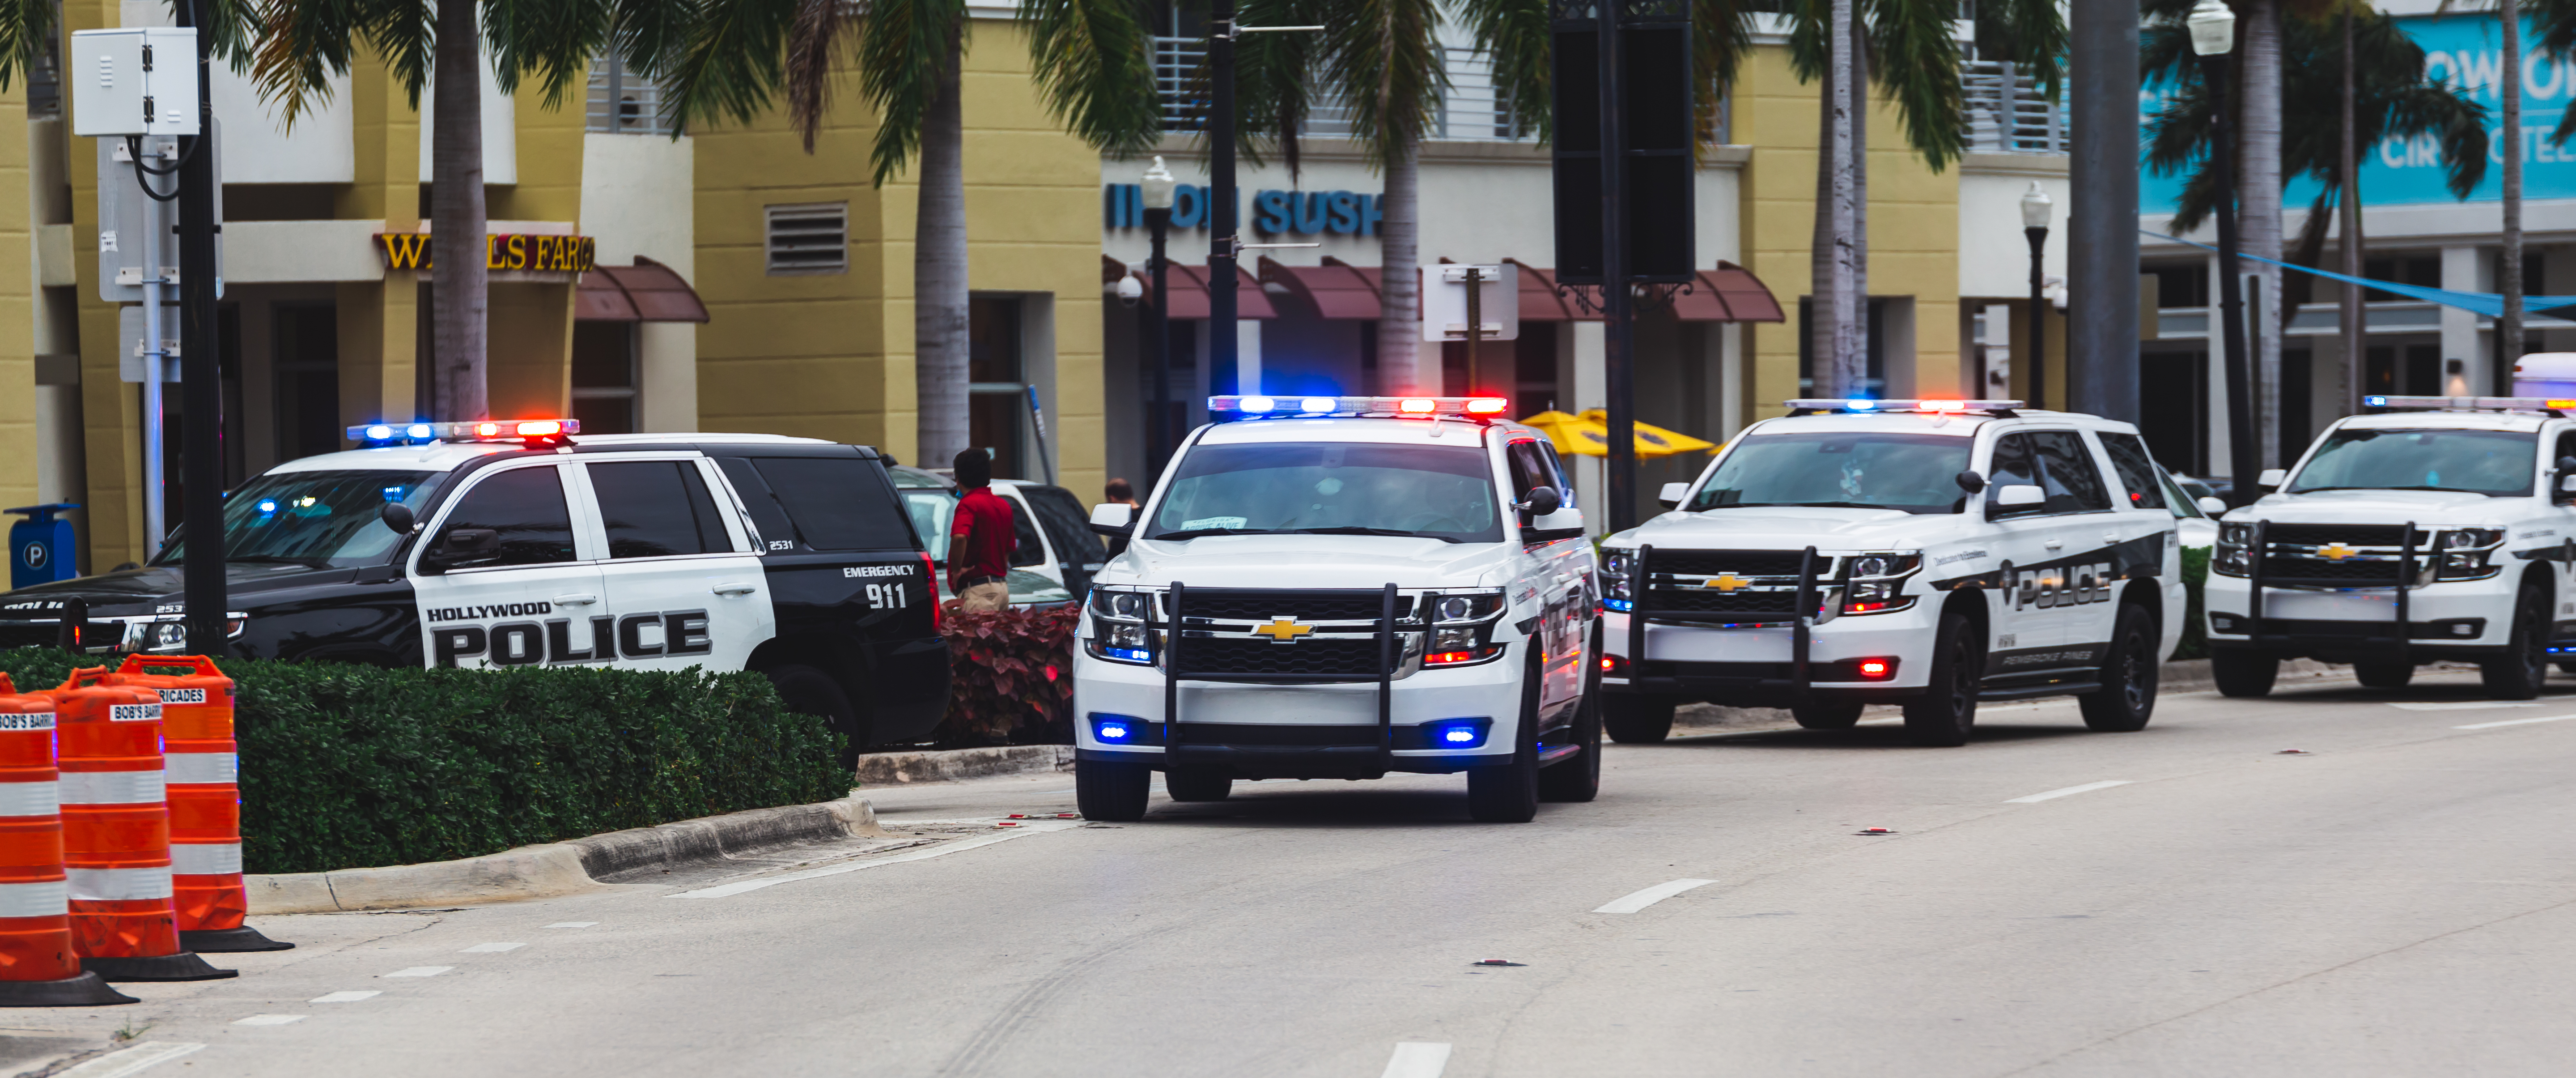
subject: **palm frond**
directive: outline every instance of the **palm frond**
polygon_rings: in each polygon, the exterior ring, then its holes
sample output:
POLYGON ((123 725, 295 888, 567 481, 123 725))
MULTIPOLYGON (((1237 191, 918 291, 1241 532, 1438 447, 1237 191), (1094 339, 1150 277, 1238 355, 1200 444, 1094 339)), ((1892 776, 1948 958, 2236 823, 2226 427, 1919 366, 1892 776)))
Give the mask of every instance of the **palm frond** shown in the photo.
POLYGON ((1151 145, 1159 135, 1162 122, 1152 66, 1152 44, 1146 20, 1135 0, 1020 0, 1020 16, 1028 32, 1034 78, 1051 114, 1100 151, 1127 155, 1151 145))
POLYGON ((499 84, 504 93, 515 94, 524 74, 536 74, 548 108, 561 108, 576 83, 585 86, 594 58, 612 43, 614 10, 598 3, 563 3, 546 0, 482 0, 483 35, 491 51, 499 84))
POLYGON ((2067 23, 2054 0, 1987 0, 1974 6, 1973 30, 1975 46, 1981 58, 2009 62, 2034 75, 2043 96, 2052 101, 2060 99, 2066 71, 2065 60, 2069 47, 2067 23))
POLYGON ((686 33, 650 54, 652 62, 641 69, 661 83, 672 111, 685 124, 725 120, 748 123, 765 110, 784 83, 784 54, 806 4, 817 0, 694 0, 686 33))
POLYGON ((1423 139, 1449 86, 1437 33, 1440 19, 1436 0, 1350 0, 1336 7, 1338 18, 1326 24, 1325 79, 1342 93, 1353 140, 1365 147, 1380 168, 1394 163, 1423 139))
MULTIPOLYGON (((1236 40, 1235 125, 1238 157, 1258 168, 1275 150, 1295 177, 1300 171, 1298 134, 1304 127, 1315 103, 1315 80, 1325 48, 1320 36, 1311 32, 1251 34, 1236 40)), ((1236 10, 1243 26, 1314 26, 1334 17, 1312 0, 1249 0, 1236 10)), ((1207 73, 1204 61, 1192 84, 1197 100, 1208 101, 1207 73)))
POLYGON ((880 186, 896 176, 919 150, 923 122, 938 92, 945 65, 962 62, 967 21, 963 0, 872 0, 859 28, 858 57, 862 95, 881 119, 871 151, 874 182, 880 186))
MULTIPOLYGON (((1459 20, 1471 35, 1474 48, 1489 57, 1492 83, 1498 106, 1509 110, 1515 135, 1534 135, 1542 142, 1552 141, 1554 129, 1551 89, 1552 70, 1550 12, 1547 0, 1455 0, 1459 20)), ((1698 7, 1724 6, 1727 0, 1694 0, 1698 7)))
POLYGON ((1900 124, 1911 147, 1936 174, 1965 153, 1966 125, 1965 91, 1959 73, 1964 58, 1952 25, 1956 6, 1932 0, 1865 0, 1861 7, 1871 15, 1869 71, 1873 80, 1897 106, 1900 124))
POLYGON ((55 31, 54 7, 50 0, 6 0, 0 3, 0 88, 6 88, 22 69, 31 70, 53 38, 55 31))
POLYGON ((784 74, 791 124, 799 133, 804 151, 811 154, 828 107, 833 73, 861 20, 843 0, 800 0, 787 43, 784 74))
MULTIPOLYGON (((1724 106, 1740 73, 1743 60, 1753 48, 1751 17, 1753 4, 1740 0, 1693 0, 1692 29, 1695 130, 1714 131, 1717 111, 1724 106)), ((1704 156, 1707 146, 1694 142, 1694 159, 1704 156)))

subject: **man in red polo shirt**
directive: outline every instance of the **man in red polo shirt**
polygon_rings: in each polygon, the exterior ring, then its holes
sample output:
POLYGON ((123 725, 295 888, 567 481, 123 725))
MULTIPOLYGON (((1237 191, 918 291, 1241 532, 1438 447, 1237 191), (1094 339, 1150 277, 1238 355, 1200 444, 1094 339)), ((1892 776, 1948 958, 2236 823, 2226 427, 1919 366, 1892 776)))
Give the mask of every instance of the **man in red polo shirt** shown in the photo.
POLYGON ((952 466, 962 494, 953 518, 947 563, 951 587, 961 612, 998 610, 1009 606, 1009 557, 1016 547, 1014 506, 990 489, 991 461, 983 449, 969 449, 956 454, 952 466))

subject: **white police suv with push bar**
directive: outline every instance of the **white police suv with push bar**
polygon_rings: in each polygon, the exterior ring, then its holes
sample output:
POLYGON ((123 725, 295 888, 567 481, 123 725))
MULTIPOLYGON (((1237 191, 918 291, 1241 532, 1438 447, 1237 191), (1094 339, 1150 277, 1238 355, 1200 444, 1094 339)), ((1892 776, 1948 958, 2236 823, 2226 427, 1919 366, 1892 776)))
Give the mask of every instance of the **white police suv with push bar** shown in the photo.
POLYGON ((1232 418, 1191 433, 1143 507, 1097 506, 1093 528, 1131 541, 1093 580, 1074 661, 1078 805, 1089 819, 1134 820, 1145 814, 1152 771, 1175 801, 1222 800, 1236 779, 1378 778, 1390 772, 1467 773, 1470 814, 1482 821, 1527 822, 1541 800, 1591 801, 1599 782, 1597 595, 1592 552, 1559 461, 1544 434, 1502 419, 1503 398, 1212 397, 1209 411, 1232 418))
MULTIPOLYGON (((950 670, 928 562, 886 477, 887 460, 870 448, 762 434, 581 435, 573 419, 353 426, 348 437, 365 447, 281 463, 229 494, 224 513, 231 656, 473 668, 557 665, 764 671, 794 710, 827 718, 858 746, 923 738, 944 714, 950 670)), ((176 652, 185 646, 182 543, 174 542, 148 565, 0 595, 0 646, 58 644, 84 651, 176 652)))
POLYGON ((2216 685, 2228 696, 2260 696, 2270 691, 2281 659, 2302 657, 2353 664, 2362 685, 2402 688, 2420 664, 2448 659, 2477 662, 2489 696, 2524 700, 2538 695, 2550 663, 2576 659, 2576 501, 2576 398, 2371 396, 2364 414, 2341 419, 2327 429, 2292 469, 2266 471, 2257 483, 2265 495, 2223 517, 2206 590, 2208 636, 2216 685))
POLYGON ((2023 409, 2019 401, 1854 399, 1787 401, 1790 415, 1754 423, 1727 445, 1694 483, 1667 483, 1662 500, 1672 511, 1604 540, 1606 726, 1613 740, 1661 741, 1678 703, 1787 707, 1806 728, 1850 728, 1869 702, 1902 703, 1907 732, 1917 744, 1955 746, 1968 739, 1979 701, 2076 694, 2088 727, 2110 731, 2140 730, 2152 715, 2159 665, 2178 643, 2186 605, 2168 489, 2134 426, 2085 415, 2023 409))

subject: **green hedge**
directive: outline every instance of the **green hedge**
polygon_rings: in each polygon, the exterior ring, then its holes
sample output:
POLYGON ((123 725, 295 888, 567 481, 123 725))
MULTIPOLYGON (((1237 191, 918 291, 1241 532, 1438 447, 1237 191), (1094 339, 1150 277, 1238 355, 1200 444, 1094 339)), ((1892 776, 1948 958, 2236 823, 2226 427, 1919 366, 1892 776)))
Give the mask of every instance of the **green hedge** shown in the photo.
MULTIPOLYGON (((756 673, 648 672, 576 667, 476 671, 235 660, 222 665, 236 681, 246 870, 255 873, 303 872, 471 857, 519 846, 747 809, 823 801, 847 795, 852 775, 838 764, 841 738, 817 718, 785 712, 765 676, 756 673)), ((24 689, 58 686, 72 667, 103 661, 47 649, 0 650, 0 666, 24 689)))
POLYGON ((2212 549, 2205 547, 2186 547, 2181 550, 2182 577, 2187 593, 2186 623, 2173 659, 2177 661, 2208 658, 2205 626, 2204 595, 2212 549))

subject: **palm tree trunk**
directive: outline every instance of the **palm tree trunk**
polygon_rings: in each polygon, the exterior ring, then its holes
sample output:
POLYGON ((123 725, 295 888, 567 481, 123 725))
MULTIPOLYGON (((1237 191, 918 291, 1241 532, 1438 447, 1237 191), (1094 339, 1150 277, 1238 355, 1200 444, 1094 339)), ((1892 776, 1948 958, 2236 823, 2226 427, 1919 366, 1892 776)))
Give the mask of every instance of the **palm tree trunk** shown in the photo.
POLYGON ((2492 383, 2496 395, 2512 394, 2512 369, 2524 351, 2523 226, 2522 222, 2523 160, 2520 7, 2518 0, 2501 0, 2503 55, 2499 71, 2501 84, 2502 172, 2503 313, 2498 325, 2498 347, 2492 383))
POLYGON ((1865 360, 1849 337, 1854 318, 1856 194, 1852 97, 1847 90, 1853 83, 1854 0, 1831 0, 1828 26, 1829 62, 1823 93, 1823 145, 1819 147, 1821 241, 1812 252, 1814 282, 1811 318, 1814 333, 1811 364, 1817 396, 1844 397, 1857 394, 1865 376, 1865 360))
POLYGON ((1437 357, 1427 364, 1422 361, 1419 265, 1419 142, 1406 142, 1386 168, 1380 225, 1381 253, 1381 316, 1376 325, 1380 393, 1394 395, 1413 393, 1439 395, 1444 389, 1443 373, 1437 357))
MULTIPOLYGON (((2358 173, 2355 25, 2357 13, 2348 5, 2341 19, 2342 68, 2341 72, 2338 206, 2340 221, 2340 270, 2346 277, 2362 277, 2363 245, 2358 173)), ((2366 331, 2362 289, 2346 281, 2341 285, 2339 310, 2345 392, 2344 411, 2347 415, 2360 413, 2366 369, 2366 331)))
POLYGON ((433 339, 431 416, 440 420, 472 420, 490 416, 487 382, 488 320, 487 214, 484 182, 480 48, 476 5, 459 1, 438 6, 433 83, 432 177, 433 339))
MULTIPOLYGON (((2244 38, 2239 146, 2241 150, 2238 192, 2241 209, 2241 253, 2278 262, 2283 254, 2281 150, 2283 69, 2281 13, 2278 0, 2251 0, 2244 38)), ((2252 261, 2245 272, 2257 273, 2262 321, 2247 323, 2258 328, 2260 346, 2255 355, 2255 411, 2259 467, 2270 468, 2280 466, 2281 329, 2287 324, 2281 309, 2281 276, 2277 266, 2252 261)))
POLYGON ((965 194, 962 170, 961 45, 958 28, 950 28, 936 90, 923 116, 919 159, 919 185, 916 226, 914 315, 918 451, 922 465, 930 468, 946 467, 958 452, 969 448, 969 296, 965 194))
MULTIPOLYGON (((1858 353, 1858 372, 1852 384, 1857 388, 1865 385, 1868 375, 1869 334, 1868 243, 1868 169, 1867 164, 1870 74, 1867 47, 1867 25, 1862 12, 1855 6, 1849 45, 1852 53, 1850 76, 1845 85, 1851 117, 1850 133, 1852 190, 1851 203, 1851 244, 1852 254, 1850 324, 1843 332, 1847 347, 1858 353)), ((1873 387, 1876 395, 1884 397, 1886 386, 1873 387)))

